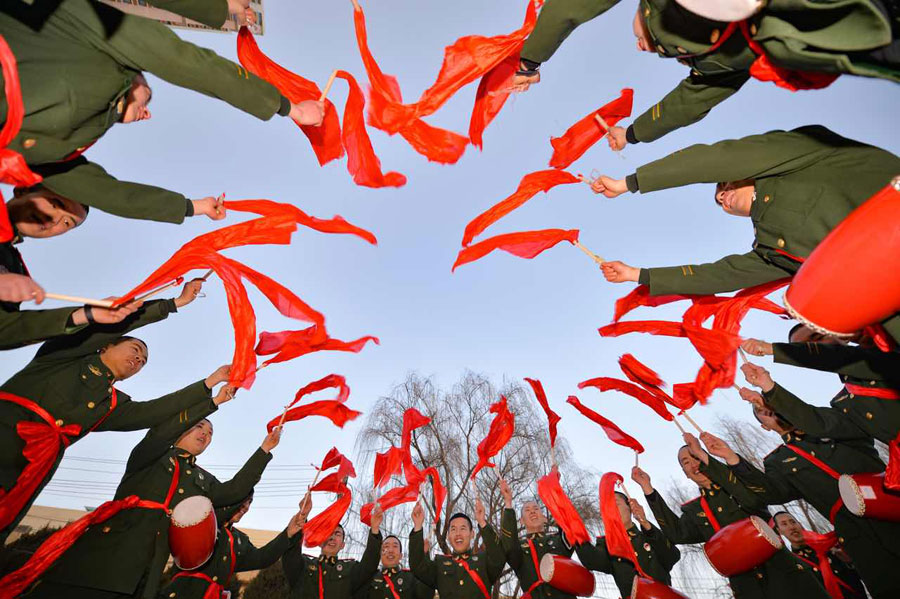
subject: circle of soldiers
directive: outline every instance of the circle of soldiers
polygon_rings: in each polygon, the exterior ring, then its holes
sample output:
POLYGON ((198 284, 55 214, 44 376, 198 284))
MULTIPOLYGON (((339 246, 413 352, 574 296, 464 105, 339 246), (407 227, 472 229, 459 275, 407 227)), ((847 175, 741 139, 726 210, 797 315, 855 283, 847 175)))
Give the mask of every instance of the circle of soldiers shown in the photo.
MULTIPOLYGON (((123 217, 181 224, 187 217, 226 218, 221 198, 190 199, 174 191, 117 179, 81 154, 114 126, 149 119, 152 93, 144 72, 228 103, 264 121, 280 114, 312 128, 323 123, 323 102, 290 102, 272 85, 214 53, 185 42, 163 25, 93 0, 4 1, 0 9, 0 33, 18 62, 24 114, 21 130, 5 146, 43 178, 37 186, 19 186, 6 205, 12 232, 0 245, 0 350, 42 343, 33 359, 0 387, 0 538, 5 542, 60 464, 65 449, 91 432, 149 430, 132 452, 114 500, 138 496, 144 509, 124 509, 83 532, 20 591, 26 598, 222 598, 235 572, 260 569, 281 560, 293 599, 385 598, 487 599, 506 564, 513 569, 526 598, 563 599, 574 595, 545 577, 543 557, 577 555, 582 567, 612 575, 622 596, 675 597, 681 594, 640 594, 635 574, 669 586, 681 545, 708 543, 725 527, 760 517, 791 544, 728 580, 736 598, 900 597, 900 521, 856 515, 841 504, 840 476, 886 471, 873 441, 896 445, 900 431, 900 353, 878 348, 867 334, 841 340, 800 324, 783 343, 745 339, 742 350, 787 365, 835 373, 843 386, 828 407, 812 406, 775 382, 763 367, 746 362, 741 369, 751 388, 740 389, 762 428, 783 440, 759 468, 712 434, 686 435, 676 460, 700 494, 675 513, 637 465, 631 472, 659 526, 636 500, 616 493, 616 505, 639 564, 609 553, 604 539, 572 545, 562 531, 549 530, 544 507, 536 500, 514 507, 509 486, 501 478, 500 491, 505 504, 499 533, 492 527, 480 499, 473 515, 451 514, 445 539, 452 553, 432 555, 423 531, 426 511, 417 502, 407 548, 397 536, 381 534, 382 511, 376 506, 361 560, 341 559, 345 531, 339 524, 314 557, 301 553, 303 529, 313 504, 308 494, 277 538, 257 549, 236 526, 251 504, 253 491, 280 440, 280 426, 271 431, 231 480, 220 481, 196 462, 214 438, 209 416, 234 397, 227 365, 186 387, 152 401, 134 401, 114 385, 140 373, 150 354, 147 344, 130 333, 182 311, 200 294, 204 279, 189 280, 176 298, 138 301, 119 307, 21 309, 22 302, 43 302, 45 290, 31 278, 18 248, 25 241, 58 236, 84 224, 93 209, 123 217), (169 514, 178 503, 194 496, 207 497, 215 508, 219 531, 212 557, 199 568, 180 571, 165 588, 159 583, 169 556, 169 514), (835 541, 824 562, 793 515, 767 508, 801 498, 833 524, 835 541), (34 446, 52 452, 39 468, 34 446), (116 567, 90 567, 114 556, 116 567), (406 549, 410 570, 399 567, 406 549)), ((651 296, 723 293, 793 276, 819 243, 858 207, 900 173, 900 157, 813 125, 688 147, 620 177, 601 175, 591 181, 592 190, 609 198, 700 183, 715 183, 714 202, 727 213, 752 220, 755 239, 752 250, 710 263, 663 267, 637 267, 610 260, 600 267, 607 281, 646 284, 651 296)), ((676 88, 625 127, 611 127, 607 140, 612 150, 655 140, 698 121, 747 83, 763 53, 780 84, 820 88, 841 74, 900 80, 900 5, 894 0, 728 0, 639 0, 633 23, 637 49, 684 63, 690 73, 676 88)), ((540 82, 540 70, 575 28, 605 13, 619 0, 547 0, 523 49, 513 85, 519 93, 540 82)), ((247 22, 255 18, 247 0, 155 0, 152 4, 218 29, 230 13, 247 22)), ((890 339, 900 341, 900 314, 879 323, 890 339)), ((11 117, 7 86, 0 107, 0 121, 11 117)), ((900 223, 885 223, 898 234, 900 223)))

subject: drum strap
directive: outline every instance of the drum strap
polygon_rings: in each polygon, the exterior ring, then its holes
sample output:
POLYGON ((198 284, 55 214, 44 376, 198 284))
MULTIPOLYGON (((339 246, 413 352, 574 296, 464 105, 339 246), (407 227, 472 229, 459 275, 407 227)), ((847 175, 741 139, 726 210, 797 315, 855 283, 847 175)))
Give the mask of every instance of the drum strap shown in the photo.
POLYGON ((705 497, 701 495, 700 502, 701 506, 715 532, 719 531, 721 527, 711 509, 705 497))
POLYGON ((397 591, 393 582, 390 577, 387 573, 383 573, 383 578, 391 593, 394 599, 401 599, 397 591))
POLYGON ((235 567, 236 557, 234 547, 234 537, 229 527, 225 526, 227 527, 223 527, 229 541, 230 562, 230 566, 228 575, 225 582, 226 586, 229 583, 234 573, 235 567))
POLYGON ((544 583, 541 576, 539 562, 537 556, 537 552, 532 539, 528 538, 527 541, 529 548, 529 552, 535 571, 536 580, 527 590, 522 596, 522 599, 531 599, 531 594, 535 588, 544 583))
POLYGON ((225 587, 206 574, 201 572, 186 572, 182 571, 174 575, 172 579, 173 580, 180 578, 194 578, 203 580, 208 583, 206 590, 200 599, 221 599, 225 587))
POLYGON ((802 264, 805 262, 805 258, 799 257, 789 253, 784 250, 776 248, 772 248, 776 251, 775 252, 791 259, 802 264))
POLYGON ((318 570, 318 581, 319 599, 324 599, 323 571, 320 561, 317 566, 318 570))
POLYGON ((481 591, 485 599, 490 599, 490 595, 482 579, 478 573, 470 568, 466 561, 461 559, 455 558, 458 564, 465 570, 481 591))
MULTIPOLYGON (((840 474, 832 468, 811 454, 801 449, 790 444, 784 444, 787 448, 805 459, 837 481, 840 477, 840 474)), ((834 520, 838 512, 843 506, 843 500, 839 497, 830 510, 829 515, 829 521, 834 525, 834 520)))
POLYGON ((897 390, 889 388, 876 388, 846 383, 845 388, 847 391, 855 395, 873 397, 881 399, 894 400, 900 400, 900 390, 897 390))
MULTIPOLYGON (((836 585, 845 588, 856 594, 856 590, 837 576, 831 568, 826 555, 824 553, 820 555, 818 563, 809 560, 798 554, 794 553, 795 557, 813 567, 818 568, 823 578, 826 589, 832 588, 836 585)), ((833 599, 843 599, 843 595, 840 589, 834 589, 838 594, 829 589, 829 596, 833 599)))

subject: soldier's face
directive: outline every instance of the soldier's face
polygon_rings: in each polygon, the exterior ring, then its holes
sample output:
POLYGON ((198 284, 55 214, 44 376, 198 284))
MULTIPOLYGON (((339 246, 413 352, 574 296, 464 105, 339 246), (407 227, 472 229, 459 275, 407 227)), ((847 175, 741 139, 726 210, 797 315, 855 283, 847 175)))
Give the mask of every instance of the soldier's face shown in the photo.
POLYGON ((394 567, 399 565, 402 555, 400 544, 398 540, 394 538, 389 538, 384 541, 382 545, 381 556, 382 567, 394 567))
POLYGON ((322 553, 328 557, 336 556, 344 547, 344 532, 341 527, 337 527, 325 543, 323 544, 321 549, 322 553))
POLYGON ((468 551, 473 537, 473 531, 467 520, 460 518, 455 518, 450 524, 447 535, 448 541, 455 552, 460 553, 468 551))
POLYGON ((250 506, 252 502, 252 498, 247 498, 249 499, 245 500, 234 514, 230 520, 232 524, 238 523, 242 518, 249 510, 250 506))
POLYGON ((521 519, 522 523, 529 533, 538 532, 542 531, 545 527, 547 519, 543 511, 537 503, 533 501, 529 501, 524 504, 522 508, 521 519))
POLYGON ((647 52, 655 52, 656 50, 655 45, 652 40, 647 29, 639 7, 635 14, 633 22, 633 30, 636 40, 636 47, 638 51, 647 52))
POLYGON ((632 513, 629 505, 626 499, 617 494, 616 493, 615 500, 622 522, 627 529, 630 525, 632 520, 632 513))
POLYGON ((176 442, 175 446, 189 453, 194 456, 198 456, 204 452, 211 442, 213 435, 213 428, 209 421, 204 419, 199 422, 189 430, 176 442))
POLYGON ((63 234, 80 225, 86 219, 87 211, 82 204, 56 195, 46 190, 39 190, 16 197, 9 201, 7 205, 10 217, 16 228, 23 237, 40 238, 48 238, 63 234))
POLYGON ((152 91, 143 75, 137 75, 133 81, 131 88, 126 95, 125 100, 124 109, 121 122, 126 124, 144 120, 148 120, 152 116, 148 106, 152 97, 152 91))
POLYGON ((715 198, 716 203, 727 213, 734 216, 749 217, 751 211, 755 187, 752 181, 738 181, 734 182, 728 182, 718 183, 716 187, 715 198))
POLYGON ((789 342, 794 343, 811 343, 834 344, 847 344, 843 339, 819 333, 805 326, 799 326, 790 336, 789 342))
POLYGON ((803 544, 803 529, 799 522, 794 517, 789 514, 779 514, 775 519, 775 523, 777 532, 783 535, 793 544, 798 545, 803 544))
POLYGON ((777 419, 774 411, 766 407, 764 408, 753 407, 754 413, 762 428, 767 431, 773 431, 781 434, 786 431, 780 425, 777 419))
POLYGON ((694 457, 686 447, 679 449, 678 459, 683 471, 687 478, 700 486, 708 486, 711 482, 709 478, 699 471, 700 461, 694 457))
POLYGON ((125 380, 138 373, 144 366, 148 359, 148 348, 142 341, 135 339, 129 339, 113 345, 109 345, 101 350, 101 360, 113 374, 117 380, 125 380))

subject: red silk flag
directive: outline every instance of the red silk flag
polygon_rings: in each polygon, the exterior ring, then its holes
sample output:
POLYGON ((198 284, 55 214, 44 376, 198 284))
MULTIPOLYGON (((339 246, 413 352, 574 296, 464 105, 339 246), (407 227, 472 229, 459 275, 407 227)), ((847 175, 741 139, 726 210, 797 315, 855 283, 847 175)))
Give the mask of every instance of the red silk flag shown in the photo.
POLYGON ((400 447, 392 447, 385 452, 376 453, 374 472, 374 487, 378 488, 387 484, 392 476, 401 472, 403 465, 412 459, 410 451, 412 432, 416 429, 431 423, 431 419, 423 415, 414 408, 409 408, 404 412, 400 447))
POLYGON ((350 393, 350 389, 344 376, 335 374, 330 374, 318 380, 310 383, 298 390, 293 401, 288 405, 291 407, 297 403, 305 396, 315 392, 330 388, 336 388, 340 391, 334 400, 343 403, 348 399, 350 393))
POLYGON ((518 49, 533 29, 537 18, 537 3, 529 0, 524 25, 510 34, 488 37, 473 35, 460 38, 451 45, 445 48, 442 66, 436 80, 414 104, 402 104, 398 102, 385 102, 376 119, 383 125, 385 131, 391 133, 398 132, 416 119, 427 116, 435 112, 461 88, 488 73, 518 49))
POLYGON ((831 599, 844 599, 842 586, 846 587, 856 597, 856 591, 837 577, 831 566, 829 552, 838 542, 837 532, 833 531, 825 534, 821 534, 806 530, 802 531, 804 543, 810 547, 815 552, 818 563, 816 564, 823 579, 824 585, 831 599))
MULTIPOLYGON (((387 103, 402 103, 402 97, 398 82, 394 77, 384 74, 377 63, 368 46, 365 15, 357 3, 354 7, 354 22, 358 47, 369 81, 369 104, 368 109, 369 123, 376 128, 386 130, 385 125, 379 120, 379 116, 384 110, 387 103)), ((451 131, 431 126, 417 118, 398 131, 415 151, 432 161, 445 164, 456 163, 465 151, 468 141, 466 137, 451 131)))
POLYGON ((365 504, 360 508, 360 521, 367 525, 371 526, 371 513, 376 503, 385 511, 401 504, 415 502, 419 497, 419 485, 408 485, 406 486, 396 487, 387 491, 374 502, 365 504))
POLYGON ((614 126, 622 119, 632 115, 633 90, 629 88, 623 88, 620 97, 590 113, 570 127, 561 137, 551 138, 551 143, 554 151, 549 163, 551 167, 561 169, 566 168, 579 158, 592 146, 606 135, 606 130, 597 122, 596 117, 602 118, 609 128, 614 126))
POLYGON ((539 479, 537 484, 538 495, 564 533, 568 544, 572 546, 582 543, 589 543, 591 538, 577 511, 561 487, 559 472, 555 467, 550 473, 539 479))
POLYGON ((550 169, 529 173, 522 178, 516 191, 511 195, 479 215, 466 226, 462 241, 462 247, 470 246, 472 240, 492 224, 524 204, 539 192, 545 193, 559 185, 577 183, 581 182, 581 179, 567 172, 550 169))
POLYGON ((473 145, 481 149, 483 148, 483 132, 500 111, 511 93, 510 89, 519 66, 521 46, 513 53, 509 55, 496 66, 482 76, 476 94, 476 98, 470 119, 469 132, 469 139, 473 145))
MULTIPOLYGON (((310 416, 320 416, 329 419, 335 426, 342 428, 349 421, 358 417, 362 413, 349 408, 343 403, 333 400, 321 400, 290 408, 284 416, 283 422, 297 421, 310 416)), ((282 415, 280 414, 267 423, 267 430, 270 432, 282 422, 282 415)))
POLYGON ((263 199, 253 200, 229 200, 224 203, 227 210, 255 213, 261 216, 285 216, 293 218, 296 223, 320 232, 334 234, 348 234, 356 236, 373 245, 377 245, 377 240, 374 234, 362 228, 348 222, 340 216, 336 215, 330 219, 322 219, 308 215, 302 209, 290 204, 263 199))
POLYGON ((303 530, 303 542, 306 547, 318 547, 329 538, 343 518, 352 503, 352 494, 350 488, 343 484, 339 491, 337 499, 328 507, 305 524, 303 530))
POLYGON ((574 244, 578 239, 579 231, 575 229, 571 230, 553 229, 542 230, 519 232, 504 234, 489 238, 461 250, 451 270, 453 271, 461 265, 475 261, 497 249, 505 251, 521 258, 532 259, 544 251, 553 247, 564 240, 574 244))
POLYGON ((506 397, 502 396, 500 400, 490 406, 490 413, 495 414, 486 437, 480 442, 477 448, 479 459, 470 477, 473 481, 478 473, 483 467, 496 467, 490 460, 499 453, 512 437, 514 430, 514 415, 509 411, 506 397))
POLYGON ((345 456, 339 452, 336 447, 333 447, 326 455, 323 459, 322 463, 318 470, 326 470, 340 465, 344 462, 345 456))
POLYGON ((647 386, 659 388, 665 385, 664 381, 660 378, 658 374, 635 358, 632 354, 626 353, 619 357, 619 364, 620 368, 626 376, 630 380, 643 386, 647 386))
POLYGON ((584 381, 578 384, 578 389, 583 389, 589 387, 594 387, 603 392, 611 390, 616 390, 631 396, 652 409, 661 417, 669 422, 675 419, 666 407, 663 398, 652 393, 647 390, 626 381, 609 377, 599 377, 584 381))
POLYGON ((610 555, 621 558, 632 563, 639 575, 645 578, 650 578, 642 569, 635 553, 617 505, 615 491, 615 485, 622 482, 623 478, 615 472, 607 472, 601 478, 599 489, 600 509, 604 527, 606 547, 610 555))
MULTIPOLYGON (((321 90, 315 83, 283 68, 261 52, 251 32, 245 26, 240 29, 237 38, 237 53, 240 63, 250 72, 274 85, 279 91, 293 103, 309 100, 318 101, 321 96, 321 90)), ((325 99, 325 116, 322 125, 318 127, 297 124, 308 138, 317 157, 319 164, 323 165, 344 155, 344 147, 342 143, 340 125, 337 112, 333 104, 325 99)))
POLYGON ((682 337, 686 336, 682 323, 667 321, 650 320, 646 321, 636 321, 618 322, 602 327, 598 330, 601 336, 608 337, 614 337, 635 332, 666 336, 682 337))
POLYGON ((620 429, 615 423, 581 404, 576 396, 569 396, 567 402, 577 409, 580 413, 602 427, 606 435, 612 442, 629 448, 638 453, 643 453, 644 448, 637 440, 620 429))
POLYGON ((550 408, 546 395, 541 382, 536 379, 525 378, 524 380, 531 386, 539 403, 544 411, 548 419, 548 423, 550 442, 551 447, 555 447, 555 442, 557 435, 557 424, 562 418, 550 408))
POLYGON ((431 466, 422 471, 422 475, 431 479, 433 492, 435 515, 435 526, 439 521, 443 505, 447 495, 447 491, 442 482, 436 467, 431 466))
POLYGON ((649 286, 645 285, 639 285, 627 295, 617 300, 615 304, 613 323, 617 322, 625 315, 638 307, 645 306, 649 306, 654 307, 682 300, 690 299, 695 296, 685 295, 665 295, 651 296, 649 292, 649 286))
POLYGON ((287 361, 311 353, 322 351, 340 351, 358 353, 370 342, 380 344, 379 338, 371 336, 365 336, 353 341, 348 342, 321 336, 326 335, 324 327, 313 326, 306 329, 274 333, 262 332, 255 350, 257 355, 264 355, 277 354, 265 361, 262 366, 287 361))

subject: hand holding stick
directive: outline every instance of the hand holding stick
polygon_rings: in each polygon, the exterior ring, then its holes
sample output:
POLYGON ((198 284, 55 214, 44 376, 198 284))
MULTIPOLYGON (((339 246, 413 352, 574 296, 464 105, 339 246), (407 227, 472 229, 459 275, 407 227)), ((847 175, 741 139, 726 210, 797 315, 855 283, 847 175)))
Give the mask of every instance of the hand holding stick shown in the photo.
POLYGON ((685 430, 677 420, 678 419, 673 416, 673 422, 678 429, 682 435, 686 432, 685 430))
POLYGON ((44 293, 45 298, 53 299, 70 302, 105 308, 111 308, 114 302, 111 300, 102 300, 61 294, 49 293, 44 293))
MULTIPOLYGON (((604 129, 605 133, 604 135, 610 135, 611 131, 609 126, 607 125, 605 121, 599 114, 595 114, 595 119, 602 128, 604 129)), ((619 149, 614 151, 622 158, 625 158, 619 149)))
POLYGON ((319 99, 319 102, 323 102, 326 98, 334 82, 338 72, 337 69, 332 72, 325 86, 319 99))
POLYGON ((686 411, 685 411, 681 413, 693 427, 701 434, 704 432, 694 420, 690 417, 686 411))
POLYGON ((573 243, 577 248, 581 250, 599 265, 601 265, 605 262, 603 258, 595 254, 589 250, 576 239, 573 243))

